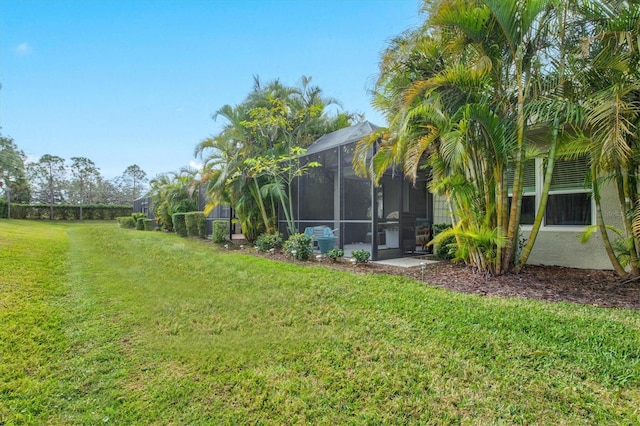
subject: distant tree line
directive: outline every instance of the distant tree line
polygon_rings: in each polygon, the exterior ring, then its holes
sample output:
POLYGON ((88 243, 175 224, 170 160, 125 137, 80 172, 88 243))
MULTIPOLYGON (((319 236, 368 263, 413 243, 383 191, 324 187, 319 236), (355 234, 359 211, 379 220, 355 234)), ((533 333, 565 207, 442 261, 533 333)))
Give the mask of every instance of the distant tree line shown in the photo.
POLYGON ((79 206, 79 218, 85 217, 83 210, 84 206, 100 206, 110 205, 131 206, 134 199, 140 197, 146 188, 146 173, 137 165, 127 166, 122 175, 112 179, 105 178, 92 160, 84 157, 73 157, 68 160, 55 155, 46 154, 34 162, 29 162, 26 155, 10 137, 0 135, 0 202, 3 207, 1 217, 11 217, 11 205, 22 205, 21 213, 26 211, 24 205, 37 205, 40 212, 43 206, 48 206, 50 219, 56 218, 55 206, 79 206))

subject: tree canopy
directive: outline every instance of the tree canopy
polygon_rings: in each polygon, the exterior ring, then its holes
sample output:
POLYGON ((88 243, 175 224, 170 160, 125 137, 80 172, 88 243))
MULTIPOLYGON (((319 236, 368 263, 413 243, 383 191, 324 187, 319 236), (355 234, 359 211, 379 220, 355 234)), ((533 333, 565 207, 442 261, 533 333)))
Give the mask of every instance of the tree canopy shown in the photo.
POLYGON ((240 219, 243 232, 248 239, 253 240, 262 232, 275 233, 278 229, 277 218, 278 204, 286 214, 289 233, 296 233, 295 222, 292 217, 290 185, 291 176, 304 172, 308 165, 299 163, 301 151, 323 134, 348 126, 358 115, 339 111, 331 115, 328 106, 337 105, 337 100, 324 97, 320 88, 312 85, 310 77, 302 77, 297 86, 287 86, 276 80, 263 84, 256 76, 253 88, 244 101, 236 106, 225 105, 218 109, 212 118, 224 120, 223 128, 219 133, 200 142, 194 152, 204 160, 201 182, 206 185, 210 209, 221 202, 229 203, 240 219))
MULTIPOLYGON (((556 160, 586 156, 593 172, 592 187, 597 204, 599 189, 604 182, 613 180, 619 188, 622 216, 628 219, 621 233, 627 257, 636 274, 638 238, 633 236, 632 211, 638 208, 637 194, 638 88, 638 29, 640 25, 638 4, 624 1, 488 0, 425 1, 426 20, 420 28, 402 34, 392 41, 381 57, 380 72, 375 89, 374 105, 387 116, 388 126, 381 133, 360 143, 354 166, 377 180, 388 167, 400 167, 408 177, 414 178, 421 167, 431 170, 431 190, 449 201, 453 228, 441 236, 456 236, 458 258, 490 273, 502 273, 522 267, 526 262, 544 217, 556 160), (528 241, 523 246, 520 228, 527 166, 535 158, 542 159, 544 182, 528 241), (382 141, 373 159, 367 157, 368 149, 378 140, 382 141)), ((619 263, 620 256, 609 247, 616 271, 624 272, 619 263)), ((607 239, 604 223, 599 223, 603 238, 607 239)))

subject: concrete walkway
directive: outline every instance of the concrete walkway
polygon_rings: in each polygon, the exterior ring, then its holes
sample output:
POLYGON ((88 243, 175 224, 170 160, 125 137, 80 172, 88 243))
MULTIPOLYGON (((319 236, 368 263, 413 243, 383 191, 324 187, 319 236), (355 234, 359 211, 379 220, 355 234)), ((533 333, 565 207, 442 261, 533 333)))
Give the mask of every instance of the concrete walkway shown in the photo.
POLYGON ((430 260, 417 257, 404 257, 402 258, 392 259, 377 261, 373 261, 372 263, 401 267, 408 268, 416 267, 420 267, 422 262, 426 264, 426 265, 438 263, 440 261, 434 260, 430 260))

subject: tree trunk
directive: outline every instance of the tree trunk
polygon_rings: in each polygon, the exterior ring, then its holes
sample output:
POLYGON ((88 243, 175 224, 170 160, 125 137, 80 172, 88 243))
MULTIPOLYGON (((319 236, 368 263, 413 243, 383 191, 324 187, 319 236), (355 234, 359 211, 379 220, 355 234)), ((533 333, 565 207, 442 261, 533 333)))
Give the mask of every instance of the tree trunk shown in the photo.
POLYGON ((507 272, 512 266, 514 261, 515 249, 517 244, 522 200, 522 182, 524 175, 525 156, 524 141, 525 116, 524 109, 524 104, 525 96, 523 84, 524 75, 519 70, 520 66, 516 66, 516 73, 515 77, 518 82, 517 128, 517 146, 515 168, 515 173, 507 234, 507 242, 502 261, 502 269, 495 272, 500 273, 507 272))
POLYGON ((531 232, 526 244, 516 264, 515 270, 518 271, 522 269, 526 263, 537 238, 540 229, 545 215, 546 207, 557 153, 558 141, 559 116, 556 114, 553 127, 552 140, 548 155, 544 179, 544 184, 539 205, 531 232))
POLYGON ((633 243, 629 245, 630 264, 631 270, 633 276, 640 276, 640 270, 638 262, 638 255, 636 249, 632 228, 631 217, 631 213, 633 210, 633 206, 631 203, 631 195, 629 187, 628 171, 625 167, 621 170, 624 195, 624 206, 625 214, 623 218, 625 229, 626 238, 630 238, 633 243))
POLYGON ((6 186, 7 204, 7 219, 11 219, 11 193, 10 186, 8 185, 6 186))
POLYGON ((595 203, 596 209, 597 226, 600 232, 605 250, 614 269, 617 275, 621 277, 624 277, 628 275, 626 271, 622 266, 615 255, 604 221, 601 206, 601 201, 600 192, 597 180, 597 172, 596 168, 592 166, 591 171, 592 169, 591 175, 593 195, 595 203))
POLYGON ((274 233, 265 208, 263 199, 260 192, 260 187, 257 181, 257 178, 254 177, 253 180, 256 200, 265 226, 265 228, 268 234, 272 234, 274 233))

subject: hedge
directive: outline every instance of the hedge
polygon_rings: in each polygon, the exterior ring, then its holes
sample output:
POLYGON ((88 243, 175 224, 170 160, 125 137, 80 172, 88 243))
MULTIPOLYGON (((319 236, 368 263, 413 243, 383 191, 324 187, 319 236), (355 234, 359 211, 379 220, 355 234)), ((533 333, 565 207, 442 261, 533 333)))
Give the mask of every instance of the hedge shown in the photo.
POLYGON ((185 224, 188 236, 195 237, 206 238, 206 227, 207 223, 205 214, 202 212, 189 212, 185 214, 185 224))
POLYGON ((221 243, 227 241, 229 232, 228 224, 228 220, 215 220, 213 223, 213 236, 212 238, 214 243, 221 243))
POLYGON ((185 213, 174 213, 172 216, 172 220, 174 229, 177 234, 182 237, 187 237, 188 234, 187 231, 185 220, 185 213))
POLYGON ((118 223, 121 228, 130 229, 134 229, 136 226, 136 220, 131 216, 124 216, 120 217, 117 217, 116 219, 118 223))
MULTIPOLYGON (((133 210, 132 206, 114 205, 83 205, 82 207, 84 220, 113 220, 117 218, 131 215, 133 210)), ((11 217, 17 219, 50 219, 50 205, 44 204, 25 204, 11 203, 11 217)), ((80 205, 72 205, 58 204, 53 206, 55 220, 80 220, 80 205)), ((7 218, 7 213, 6 202, 0 199, 0 218, 7 218)))
POLYGON ((144 218, 143 220, 144 226, 144 230, 146 231, 150 231, 154 230, 154 220, 152 219, 144 218))

